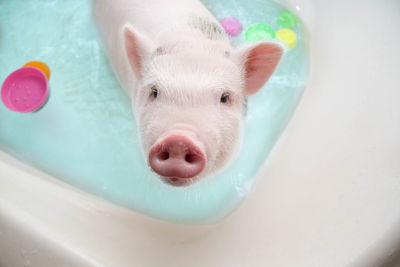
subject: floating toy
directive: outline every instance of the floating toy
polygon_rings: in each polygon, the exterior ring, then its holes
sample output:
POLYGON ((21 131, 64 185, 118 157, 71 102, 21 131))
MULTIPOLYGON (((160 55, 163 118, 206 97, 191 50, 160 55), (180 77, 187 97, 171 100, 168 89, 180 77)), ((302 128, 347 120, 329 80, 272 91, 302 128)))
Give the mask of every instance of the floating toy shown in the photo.
POLYGON ((252 24, 245 32, 245 37, 246 41, 251 42, 252 42, 271 39, 275 38, 275 33, 274 29, 270 26, 266 24, 262 23, 252 24))
POLYGON ((50 76, 50 71, 45 63, 38 62, 33 63, 29 63, 37 67, 25 66, 11 73, 4 82, 1 88, 1 98, 5 106, 12 111, 23 113, 30 113, 38 110, 47 102, 49 95, 49 90, 48 79, 50 76), (41 71, 43 67, 45 71, 41 71))
POLYGON ((232 37, 234 37, 238 35, 242 32, 242 26, 239 20, 240 19, 238 19, 234 17, 227 17, 220 20, 220 23, 227 33, 232 37))
POLYGON ((46 76, 49 81, 50 77, 50 70, 48 66, 44 63, 39 61, 31 61, 27 63, 22 67, 34 67, 42 71, 46 76))
POLYGON ((292 29, 293 28, 297 25, 297 20, 296 16, 292 13, 288 11, 284 11, 280 13, 277 19, 277 24, 282 28, 292 29))
POLYGON ((292 30, 288 29, 281 29, 276 32, 276 37, 287 45, 290 49, 295 47, 297 43, 297 40, 296 35, 292 30))

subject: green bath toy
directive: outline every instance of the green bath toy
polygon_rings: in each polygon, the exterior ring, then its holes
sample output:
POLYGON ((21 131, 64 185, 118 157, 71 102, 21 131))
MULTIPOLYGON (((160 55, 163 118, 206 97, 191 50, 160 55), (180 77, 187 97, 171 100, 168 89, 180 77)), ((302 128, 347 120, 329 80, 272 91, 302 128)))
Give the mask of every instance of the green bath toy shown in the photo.
POLYGON ((275 38, 275 33, 274 29, 270 26, 266 24, 262 23, 252 24, 245 32, 245 37, 246 41, 250 42, 254 42, 263 40, 267 40, 275 38))

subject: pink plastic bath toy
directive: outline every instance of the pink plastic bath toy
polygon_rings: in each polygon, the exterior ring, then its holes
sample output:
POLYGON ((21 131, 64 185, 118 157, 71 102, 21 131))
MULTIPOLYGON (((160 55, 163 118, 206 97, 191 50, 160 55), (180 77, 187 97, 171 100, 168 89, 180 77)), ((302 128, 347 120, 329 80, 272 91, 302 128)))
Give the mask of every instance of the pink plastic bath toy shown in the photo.
POLYGON ((234 17, 226 17, 228 18, 223 18, 220 22, 220 23, 227 33, 232 37, 234 37, 238 35, 242 32, 242 26, 239 20, 240 19, 238 19, 234 17))
POLYGON ((16 112, 25 113, 33 112, 41 108, 46 102, 49 96, 49 89, 47 77, 41 70, 33 67, 24 67, 15 71, 8 76, 1 87, 1 98, 5 106, 9 109, 16 112))

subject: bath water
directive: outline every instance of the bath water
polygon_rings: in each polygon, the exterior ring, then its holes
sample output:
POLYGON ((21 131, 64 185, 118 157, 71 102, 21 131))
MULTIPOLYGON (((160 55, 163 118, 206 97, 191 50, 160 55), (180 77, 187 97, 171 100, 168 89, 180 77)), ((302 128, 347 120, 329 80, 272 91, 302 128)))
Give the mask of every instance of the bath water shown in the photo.
MULTIPOLYGON (((92 2, 88 0, 1 0, 0 5, 0 83, 9 75, 28 61, 37 60, 47 63, 51 69, 50 100, 40 111, 30 114, 20 114, 9 111, 0 103, 0 149, 70 184, 138 212, 161 219, 181 223, 206 223, 218 220, 232 212, 250 191, 259 170, 288 121, 305 87, 308 67, 307 33, 299 20, 292 30, 297 36, 297 46, 287 50, 278 69, 265 87, 257 94, 249 98, 243 147, 238 158, 221 173, 203 179, 189 187, 175 187, 165 184, 149 169, 141 152, 130 102, 118 83, 110 67, 92 19, 92 2)), ((203 0, 218 19, 231 16, 239 18, 243 26, 243 32, 231 40, 237 46, 245 44, 245 30, 255 23, 266 23, 276 31, 281 29, 277 22, 279 14, 287 9, 276 2, 269 0, 246 1, 232 0, 203 0)))

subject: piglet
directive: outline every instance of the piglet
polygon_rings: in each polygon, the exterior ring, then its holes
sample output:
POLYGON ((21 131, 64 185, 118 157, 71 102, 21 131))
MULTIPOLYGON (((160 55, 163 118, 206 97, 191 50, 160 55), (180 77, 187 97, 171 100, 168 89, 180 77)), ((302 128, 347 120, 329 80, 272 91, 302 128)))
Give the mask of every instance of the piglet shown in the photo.
POLYGON ((133 112, 136 120, 144 154, 151 169, 159 175, 162 180, 174 186, 188 185, 201 178, 220 170, 230 162, 237 154, 242 142, 246 97, 257 93, 269 79, 280 61, 283 51, 279 44, 271 42, 261 42, 239 48, 232 47, 229 38, 217 20, 199 0, 95 0, 94 16, 111 64, 122 86, 132 100, 133 112))

